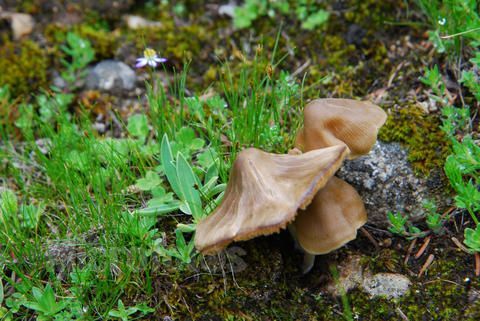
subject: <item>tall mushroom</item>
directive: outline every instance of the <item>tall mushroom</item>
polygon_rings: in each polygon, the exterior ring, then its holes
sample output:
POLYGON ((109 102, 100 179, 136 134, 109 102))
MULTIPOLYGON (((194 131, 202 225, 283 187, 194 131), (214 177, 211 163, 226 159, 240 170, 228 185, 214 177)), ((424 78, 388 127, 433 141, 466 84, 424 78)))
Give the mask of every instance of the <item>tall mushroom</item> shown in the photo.
POLYGON ((204 254, 213 254, 221 250, 233 241, 247 240, 260 235, 267 235, 279 231, 295 218, 298 209, 305 209, 318 190, 322 188, 338 169, 349 152, 348 148, 343 144, 296 155, 280 155, 267 153, 254 148, 250 148, 240 152, 234 163, 223 201, 212 214, 198 224, 195 237, 195 247, 204 254))
MULTIPOLYGON (((313 267, 315 255, 327 253, 342 246, 356 237, 357 230, 368 220, 363 202, 354 188, 339 178, 332 177, 323 189, 318 192, 311 204, 305 211, 301 211, 296 219, 289 228, 298 243, 305 253, 303 267, 303 272, 306 273, 313 267)), ((304 110, 304 126, 299 132, 296 139, 295 146, 305 152, 343 143, 347 145, 351 152, 348 157, 352 159, 368 153, 375 143, 379 128, 386 122, 387 115, 381 108, 369 102, 364 102, 347 99, 317 99, 309 103, 304 110)))

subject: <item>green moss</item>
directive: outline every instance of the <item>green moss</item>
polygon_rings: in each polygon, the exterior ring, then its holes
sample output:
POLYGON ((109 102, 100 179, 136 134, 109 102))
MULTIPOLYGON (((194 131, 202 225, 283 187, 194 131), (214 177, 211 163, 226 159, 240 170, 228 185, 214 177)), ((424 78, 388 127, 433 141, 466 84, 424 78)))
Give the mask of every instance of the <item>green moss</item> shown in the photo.
POLYGON ((87 24, 81 24, 70 27, 54 24, 50 24, 45 27, 44 33, 49 43, 57 53, 60 53, 59 47, 65 43, 67 32, 71 31, 74 32, 81 37, 90 41, 95 52, 95 56, 97 60, 107 59, 113 57, 118 46, 118 35, 102 28, 95 28, 87 24))
POLYGON ((412 163, 415 169, 427 175, 433 168, 442 168, 445 159, 449 152, 448 143, 443 133, 440 128, 441 124, 440 118, 436 115, 428 115, 424 113, 422 109, 414 105, 405 108, 397 109, 390 109, 388 118, 385 124, 380 131, 379 135, 379 139, 388 142, 400 142, 406 145, 409 149, 409 159, 412 163))
POLYGON ((152 47, 159 51, 162 56, 171 59, 176 60, 180 63, 187 61, 200 59, 200 52, 203 48, 207 44, 203 43, 207 40, 207 33, 205 28, 199 25, 177 26, 171 21, 162 22, 162 26, 154 28, 147 28, 130 31, 127 34, 127 40, 133 42, 138 52, 142 52, 145 47, 152 47))
POLYGON ((47 53, 34 42, 29 40, 25 40, 20 42, 11 42, 7 40, 0 48, 0 86, 9 85, 11 92, 14 97, 20 95, 29 94, 41 87, 46 87, 48 83, 47 71, 49 66, 49 59, 47 53))

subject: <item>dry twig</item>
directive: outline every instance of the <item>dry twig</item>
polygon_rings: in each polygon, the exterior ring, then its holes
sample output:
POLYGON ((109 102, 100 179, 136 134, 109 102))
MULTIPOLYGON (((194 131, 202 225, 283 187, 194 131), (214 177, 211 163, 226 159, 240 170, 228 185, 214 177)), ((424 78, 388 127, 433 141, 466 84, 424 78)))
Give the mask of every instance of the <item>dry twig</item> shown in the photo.
POLYGON ((418 277, 425 273, 428 268, 432 263, 434 260, 434 255, 432 254, 430 254, 422 267, 418 275, 418 277))

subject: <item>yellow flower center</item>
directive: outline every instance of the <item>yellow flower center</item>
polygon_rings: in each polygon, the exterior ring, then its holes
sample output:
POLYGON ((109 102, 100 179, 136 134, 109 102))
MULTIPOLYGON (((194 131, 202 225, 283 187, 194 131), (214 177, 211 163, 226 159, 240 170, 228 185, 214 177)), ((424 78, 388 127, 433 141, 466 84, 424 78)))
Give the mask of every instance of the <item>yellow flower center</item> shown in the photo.
POLYGON ((155 57, 156 55, 156 51, 150 48, 146 48, 143 53, 145 58, 147 59, 151 59, 155 57))

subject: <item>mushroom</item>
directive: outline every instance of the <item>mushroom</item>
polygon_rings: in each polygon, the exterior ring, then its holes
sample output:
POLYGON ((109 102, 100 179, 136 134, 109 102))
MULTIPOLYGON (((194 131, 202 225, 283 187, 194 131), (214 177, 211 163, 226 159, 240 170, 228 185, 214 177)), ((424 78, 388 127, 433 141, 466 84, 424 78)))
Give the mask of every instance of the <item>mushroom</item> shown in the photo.
POLYGON ((379 128, 383 125, 387 117, 386 113, 379 107, 367 101, 359 101, 348 99, 341 99, 327 98, 314 100, 307 105, 304 110, 304 126, 299 132, 296 139, 295 146, 304 152, 336 145, 344 143, 348 146, 351 152, 348 158, 352 159, 368 153, 375 143, 379 128))
MULTIPOLYGON (((354 188, 344 181, 333 176, 325 187, 316 195, 312 203, 305 211, 301 211, 296 220, 289 226, 289 230, 304 252, 303 273, 307 273, 313 266, 315 255, 328 253, 342 246, 351 240, 355 239, 357 231, 366 221, 366 213, 363 202, 354 188)), ((313 100, 304 108, 304 126, 298 133, 296 138, 295 147, 305 152, 343 143, 347 145, 351 152, 348 158, 353 159, 368 153, 375 143, 379 128, 386 122, 387 115, 381 108, 369 102, 344 99, 325 98, 313 100)))
POLYGON ((262 235, 267 235, 277 232, 294 219, 299 208, 304 209, 312 200, 318 190, 322 188, 338 169, 349 152, 344 144, 316 150, 298 155, 280 155, 267 153, 254 148, 250 148, 240 152, 233 165, 224 198, 221 203, 212 214, 197 224, 195 239, 195 247, 204 254, 213 254, 224 248, 233 241, 247 240, 262 235))
POLYGON ((300 210, 296 218, 289 226, 289 230, 294 238, 305 253, 302 269, 304 274, 308 272, 313 267, 315 255, 324 254, 328 253, 339 248, 348 242, 356 238, 357 230, 367 222, 367 214, 362 200, 354 187, 342 180, 336 177, 331 177, 323 189, 319 190, 308 207, 304 210, 300 210))

